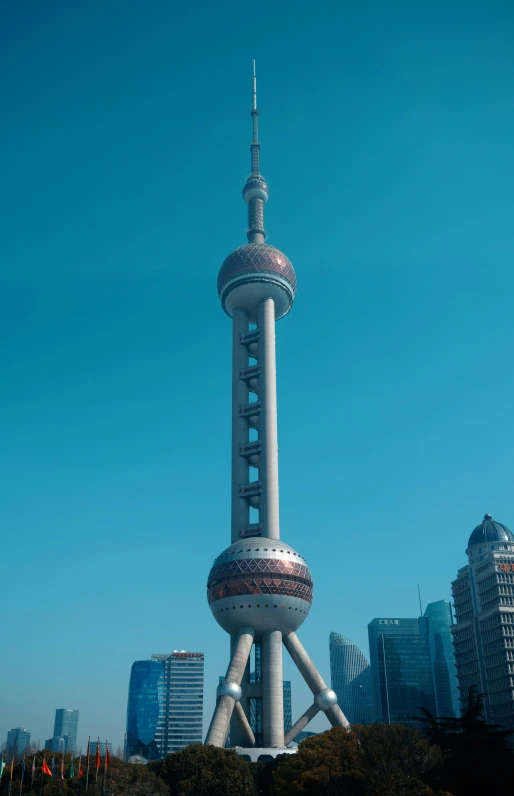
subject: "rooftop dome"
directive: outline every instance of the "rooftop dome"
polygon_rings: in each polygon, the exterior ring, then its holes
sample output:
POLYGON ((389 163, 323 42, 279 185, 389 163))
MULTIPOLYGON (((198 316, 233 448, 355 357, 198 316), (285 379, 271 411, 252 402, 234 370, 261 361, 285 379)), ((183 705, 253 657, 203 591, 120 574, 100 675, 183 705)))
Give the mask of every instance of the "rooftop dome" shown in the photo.
POLYGON ((514 542, 514 534, 505 526, 494 520, 490 514, 485 514, 483 521, 474 529, 469 538, 468 547, 491 542, 514 542))

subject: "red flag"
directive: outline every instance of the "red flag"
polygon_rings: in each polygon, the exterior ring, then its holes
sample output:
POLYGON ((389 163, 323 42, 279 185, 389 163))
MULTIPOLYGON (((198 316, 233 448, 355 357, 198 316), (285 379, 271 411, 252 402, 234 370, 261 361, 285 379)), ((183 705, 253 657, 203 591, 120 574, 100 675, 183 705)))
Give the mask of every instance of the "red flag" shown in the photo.
POLYGON ((10 779, 12 782, 13 772, 14 760, 14 756, 13 755, 10 769, 10 779))
POLYGON ((83 771, 81 763, 81 755, 79 758, 79 778, 83 775, 83 771))
POLYGON ((44 757, 42 768, 42 772, 50 776, 52 776, 52 773, 47 763, 46 764, 46 760, 44 757))
POLYGON ((110 756, 108 748, 107 739, 106 741, 105 761, 105 772, 108 769, 110 761, 110 756))
POLYGON ((98 738, 96 749, 96 751, 95 766, 97 770, 99 769, 101 764, 100 751, 100 743, 98 738))

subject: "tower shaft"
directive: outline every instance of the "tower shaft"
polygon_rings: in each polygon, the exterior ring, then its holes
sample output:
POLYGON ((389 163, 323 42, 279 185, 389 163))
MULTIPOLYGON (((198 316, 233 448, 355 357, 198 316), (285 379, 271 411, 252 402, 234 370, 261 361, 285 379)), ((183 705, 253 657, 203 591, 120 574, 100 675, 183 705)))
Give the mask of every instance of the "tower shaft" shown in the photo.
POLYGON ((232 543, 248 536, 263 536, 273 539, 280 539, 279 514, 278 460, 275 332, 275 306, 272 298, 264 298, 258 306, 258 328, 250 330, 246 312, 235 309, 233 317, 232 430, 232 543), (257 522, 250 523, 250 508, 258 509, 259 518, 257 522), (256 471, 258 476, 252 478, 251 473, 256 471))

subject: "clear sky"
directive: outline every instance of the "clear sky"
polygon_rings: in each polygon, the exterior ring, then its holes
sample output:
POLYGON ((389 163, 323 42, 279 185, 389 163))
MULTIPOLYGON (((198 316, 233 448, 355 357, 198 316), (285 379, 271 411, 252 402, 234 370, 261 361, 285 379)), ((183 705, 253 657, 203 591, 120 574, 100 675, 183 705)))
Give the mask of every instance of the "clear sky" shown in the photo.
MULTIPOLYGON (((231 250, 245 242, 245 207, 240 194, 249 169, 251 60, 257 58, 263 173, 269 182, 268 242, 285 250, 297 270, 298 294, 292 313, 277 326, 282 536, 305 556, 313 573, 316 600, 300 636, 327 679, 329 632, 342 632, 367 651, 367 624, 374 616, 416 616, 418 582, 424 602, 449 598, 451 580, 465 561, 466 538, 486 512, 513 528, 514 138, 514 6, 510 0, 363 0, 359 2, 190 2, 110 0, 6 2, 1 7, 0 34, 3 187, 0 196, 1 376, 2 675, 0 689, 0 741, 10 727, 23 725, 42 741, 52 734, 55 707, 79 708, 79 742, 84 749, 88 734, 123 743, 128 680, 132 661, 175 649, 206 652, 206 726, 218 679, 228 662, 228 639, 211 617, 204 592, 212 559, 229 544, 231 328, 215 293, 218 268, 231 250)), ((292 678, 294 719, 311 699, 287 660, 285 672, 292 678)))

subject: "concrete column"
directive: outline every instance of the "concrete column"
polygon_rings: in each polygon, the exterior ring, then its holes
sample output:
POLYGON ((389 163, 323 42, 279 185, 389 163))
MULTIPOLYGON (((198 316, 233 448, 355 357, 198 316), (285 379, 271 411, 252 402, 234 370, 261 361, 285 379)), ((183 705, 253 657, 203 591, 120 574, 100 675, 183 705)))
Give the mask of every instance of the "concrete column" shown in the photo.
POLYGON ((332 726, 338 726, 349 727, 349 723, 339 706, 330 702, 332 698, 336 701, 337 697, 331 689, 328 689, 323 679, 312 662, 294 631, 283 638, 283 642, 308 686, 314 695, 319 708, 325 712, 332 726))
POLYGON ((283 682, 282 661, 282 635, 280 631, 271 631, 263 635, 262 640, 262 707, 263 747, 284 747, 283 682))
POLYGON ((206 737, 205 744, 223 748, 227 738, 231 717, 235 702, 240 700, 241 692, 240 685, 252 646, 255 629, 248 627, 243 627, 239 632, 236 645, 223 682, 218 687, 218 696, 216 705, 209 729, 206 737))
MULTIPOLYGON (((246 687, 250 681, 250 656, 249 656, 241 682, 241 686, 243 694, 239 702, 235 705, 230 724, 230 743, 231 747, 248 745, 248 736, 246 728, 236 714, 236 708, 238 704, 248 720, 250 716, 250 707, 249 698, 245 695, 246 687)), ((234 654, 238 639, 238 635, 231 636, 230 651, 231 659, 234 654)))
POLYGON ((295 740, 296 737, 308 724, 317 714, 321 710, 314 704, 313 703, 290 729, 285 736, 284 741, 284 745, 287 746, 290 742, 295 740))
POLYGON ((263 484, 263 490, 260 501, 259 519, 263 526, 263 535, 272 539, 280 539, 279 514, 277 406, 275 338, 275 306, 272 298, 266 298, 260 302, 258 310, 259 344, 259 364, 260 368, 259 385, 259 398, 261 405, 259 436, 262 445, 259 476, 263 484))
POLYGON ((329 708, 325 711, 326 715, 330 722, 333 727, 342 726, 347 728, 350 726, 349 722, 341 709, 338 704, 336 704, 329 708))
POLYGON ((303 646, 297 637, 296 633, 292 632, 283 638, 283 643, 300 672, 311 691, 315 695, 327 688, 326 684, 314 665, 303 646))
POLYGON ((248 353, 246 347, 240 344, 240 335, 248 332, 248 314, 242 310, 237 309, 233 312, 232 375, 232 497, 231 520, 231 542, 233 543, 239 540, 239 533, 242 528, 249 524, 249 506, 246 500, 239 496, 239 486, 249 482, 249 467, 246 458, 240 455, 240 446, 248 442, 249 436, 247 420, 240 417, 239 407, 247 404, 249 400, 249 394, 247 384, 239 378, 239 369, 248 367, 248 353))
MULTIPOLYGON (((255 744, 255 737, 247 717, 239 701, 234 704, 233 719, 238 728, 238 736, 242 739, 243 743, 231 743, 231 746, 253 747, 255 744)), ((232 736, 232 724, 231 726, 231 738, 232 736)))

